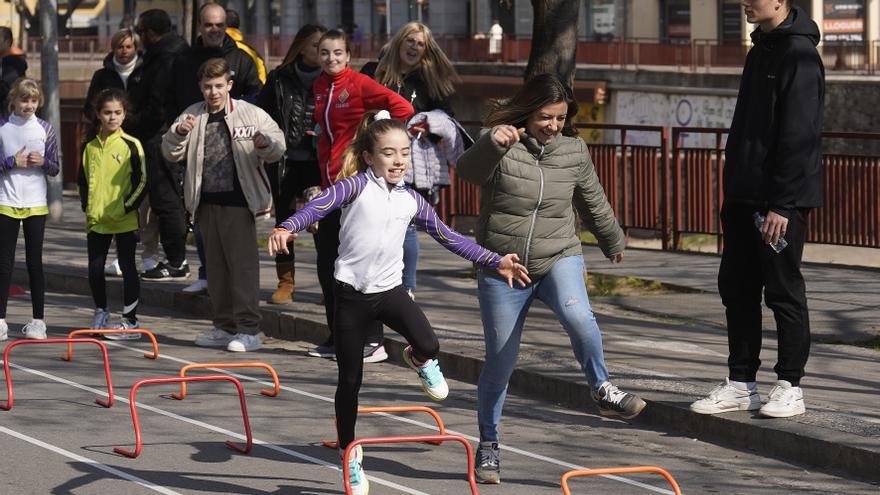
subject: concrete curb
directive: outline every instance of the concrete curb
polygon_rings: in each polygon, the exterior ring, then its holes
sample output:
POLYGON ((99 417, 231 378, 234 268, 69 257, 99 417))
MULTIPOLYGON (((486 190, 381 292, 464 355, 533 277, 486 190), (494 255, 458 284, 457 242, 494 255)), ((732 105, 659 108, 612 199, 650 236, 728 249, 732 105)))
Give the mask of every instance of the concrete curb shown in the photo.
MULTIPOLYGON (((635 422, 735 448, 753 451, 760 454, 860 478, 872 482, 880 482, 880 443, 876 439, 784 420, 758 419, 745 412, 713 416, 694 414, 688 408, 690 398, 677 394, 653 390, 639 390, 640 395, 648 402, 648 406, 635 422)), ((594 407, 586 384, 518 367, 512 376, 509 389, 513 393, 553 402, 575 409, 592 411, 594 407)), ((263 329, 267 336, 288 340, 318 342, 326 338, 328 331, 323 318, 315 319, 293 315, 284 311, 292 308, 262 306, 263 329)), ((141 302, 145 305, 172 309, 197 318, 210 319, 210 302, 206 296, 186 296, 173 287, 146 282, 141 289, 141 302)), ((455 343, 446 341, 441 352, 444 374, 451 378, 471 383, 477 382, 483 362, 471 349, 457 348, 455 343)), ((78 271, 52 266, 45 266, 46 290, 85 295, 90 294, 87 277, 78 271)), ((385 345, 391 362, 405 366, 401 357, 406 342, 397 334, 389 332, 385 345)), ((27 284, 27 272, 22 266, 16 266, 13 275, 13 283, 27 284)), ((122 291, 122 284, 120 279, 108 279, 108 289, 122 291)))

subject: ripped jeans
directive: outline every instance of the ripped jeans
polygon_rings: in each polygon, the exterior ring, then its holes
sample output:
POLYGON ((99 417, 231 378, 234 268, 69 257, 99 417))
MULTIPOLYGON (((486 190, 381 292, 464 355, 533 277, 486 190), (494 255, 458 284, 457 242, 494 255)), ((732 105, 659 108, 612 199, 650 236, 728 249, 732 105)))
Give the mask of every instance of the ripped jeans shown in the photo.
POLYGON ((508 287, 505 281, 480 271, 478 275, 478 291, 485 341, 485 362, 478 382, 478 418, 480 433, 480 441, 498 442, 498 427, 501 417, 509 379, 516 366, 524 321, 532 302, 536 298, 545 303, 555 314, 569 336, 575 356, 591 388, 595 390, 609 378, 604 360, 600 331, 592 311, 585 287, 583 257, 579 255, 559 259, 547 274, 524 288, 514 284, 514 288, 508 287))

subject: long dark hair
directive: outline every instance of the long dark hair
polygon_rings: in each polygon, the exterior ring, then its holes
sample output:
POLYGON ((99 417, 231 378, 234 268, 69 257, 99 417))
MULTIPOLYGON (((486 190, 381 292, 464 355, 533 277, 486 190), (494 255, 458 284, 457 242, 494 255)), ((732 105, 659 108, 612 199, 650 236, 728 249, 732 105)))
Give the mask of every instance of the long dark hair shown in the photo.
POLYGON ((278 67, 284 67, 296 61, 300 56, 303 49, 306 45, 308 39, 314 34, 319 32, 323 34, 327 32, 327 28, 318 24, 307 24, 302 26, 296 34, 282 62, 278 67))
POLYGON ((568 105, 566 120, 561 132, 565 136, 576 136, 577 133, 573 126, 572 118, 577 114, 578 108, 570 90, 565 87, 556 75, 547 73, 536 75, 525 83, 513 97, 508 100, 496 103, 485 119, 484 127, 490 128, 502 124, 510 125, 520 128, 525 126, 529 116, 546 105, 564 102, 568 105))
POLYGON ((123 90, 116 88, 109 88, 101 91, 95 96, 92 102, 92 107, 94 110, 94 121, 89 132, 87 142, 92 140, 99 134, 101 126, 101 122, 98 116, 104 105, 110 101, 119 101, 124 110, 127 114, 129 110, 129 100, 127 95, 123 90))

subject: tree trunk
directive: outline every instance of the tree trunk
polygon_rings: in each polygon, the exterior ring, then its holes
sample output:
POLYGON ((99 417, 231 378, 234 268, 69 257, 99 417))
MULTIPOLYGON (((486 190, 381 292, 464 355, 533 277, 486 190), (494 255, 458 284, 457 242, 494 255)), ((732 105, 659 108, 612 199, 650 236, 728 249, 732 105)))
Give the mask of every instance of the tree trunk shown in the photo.
POLYGON ((531 51, 524 77, 525 81, 536 75, 544 73, 556 73, 561 80, 570 90, 573 85, 577 44, 577 29, 580 0, 532 0, 534 15, 531 51))

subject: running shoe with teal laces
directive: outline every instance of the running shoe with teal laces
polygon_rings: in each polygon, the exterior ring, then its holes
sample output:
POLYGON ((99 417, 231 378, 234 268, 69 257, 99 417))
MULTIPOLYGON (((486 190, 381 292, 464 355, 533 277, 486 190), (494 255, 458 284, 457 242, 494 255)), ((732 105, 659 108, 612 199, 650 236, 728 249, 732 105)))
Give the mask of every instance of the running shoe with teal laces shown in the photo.
POLYGON ((437 359, 431 359, 420 365, 416 365, 411 346, 407 346, 404 351, 403 358, 406 364, 417 372, 421 382, 424 392, 433 400, 438 402, 444 400, 448 395, 449 390, 448 385, 440 369, 437 359))
MULTIPOLYGON (((368 495, 369 491, 369 481, 366 476, 362 467, 363 461, 363 447, 359 445, 353 450, 349 460, 349 478, 352 495, 368 495)), ((340 455, 343 453, 340 449, 340 455)))

